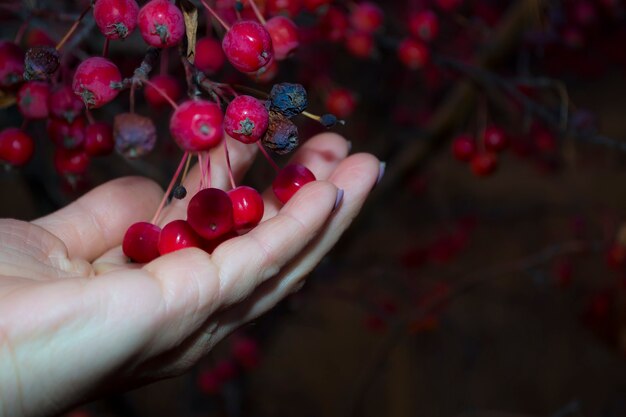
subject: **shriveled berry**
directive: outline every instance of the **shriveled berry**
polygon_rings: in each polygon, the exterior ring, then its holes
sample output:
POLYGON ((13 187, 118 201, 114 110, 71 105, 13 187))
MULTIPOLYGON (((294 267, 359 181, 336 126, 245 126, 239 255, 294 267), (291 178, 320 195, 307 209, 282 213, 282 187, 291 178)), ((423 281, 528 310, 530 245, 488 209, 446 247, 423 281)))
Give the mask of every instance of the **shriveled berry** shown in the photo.
POLYGON ((185 34, 185 27, 183 15, 180 9, 174 4, 167 0, 151 0, 142 7, 138 15, 138 23, 142 38, 148 45, 156 47, 171 47, 177 45, 183 38, 185 34))
POLYGON ((121 82, 121 75, 117 66, 106 58, 98 57, 92 57, 85 60, 78 66, 74 75, 72 86, 74 93, 82 98, 85 105, 89 108, 99 108, 113 100, 117 96, 119 91, 115 86, 121 82))
POLYGON ((291 152, 298 146, 299 136, 297 126, 290 120, 281 114, 276 112, 270 111, 269 116, 269 124, 266 132, 262 139, 262 144, 277 154, 286 154, 291 152))
POLYGON ((39 81, 31 81, 23 84, 20 88, 17 94, 17 105, 20 112, 25 118, 32 119, 39 119, 48 117, 49 112, 48 107, 48 97, 50 93, 50 88, 48 83, 39 81))
POLYGON ((262 219, 264 211, 264 202, 259 192, 253 188, 246 186, 240 186, 231 190, 227 193, 232 202, 233 208, 234 226, 235 230, 239 230, 251 228, 257 225, 262 219))
POLYGON ((320 117, 320 122, 324 127, 329 128, 333 127, 334 126, 338 123, 338 121, 337 117, 333 114, 325 114, 320 117))
POLYGON ((82 147, 84 142, 86 122, 84 117, 79 117, 70 122, 64 119, 53 118, 48 119, 47 128, 47 133, 50 139, 59 147, 66 149, 76 149, 82 147))
POLYGON ((430 52, 427 46, 418 40, 407 38, 402 41, 398 47, 397 53, 400 60, 407 68, 414 70, 421 69, 430 59, 430 52))
POLYGON ((383 22, 384 14, 380 7, 374 3, 370 2, 363 2, 355 6, 350 16, 350 21, 353 27, 357 30, 370 33, 374 32, 380 28, 383 22))
POLYGON ((493 153, 487 152, 485 153, 476 154, 471 161, 471 167, 472 171, 476 176, 483 177, 489 176, 494 173, 497 168, 497 156, 493 153))
POLYGON ((290 164, 281 170, 277 175, 272 184, 273 191, 276 196, 283 204, 288 202, 295 193, 307 183, 315 181, 316 179, 313 173, 306 167, 300 164, 290 164))
POLYGON ((496 152, 500 152, 504 150, 508 147, 508 140, 504 131, 496 126, 488 126, 484 132, 484 141, 485 149, 489 151, 496 152))
POLYGON ((163 227, 160 233, 158 244, 159 253, 162 255, 182 249, 192 247, 200 247, 201 243, 201 239, 200 238, 189 224, 184 220, 174 220, 163 227))
POLYGON ((206 73, 211 74, 217 73, 224 65, 226 59, 220 43, 217 39, 207 36, 197 40, 194 64, 197 68, 206 73))
POLYGON ((122 247, 124 254, 134 262, 141 263, 147 263, 159 257, 158 243, 161 231, 159 227, 153 224, 146 222, 137 222, 130 226, 126 232, 123 241, 122 247))
POLYGON ((452 150, 454 157, 458 160, 463 162, 467 162, 471 160, 474 156, 476 152, 476 145, 474 140, 471 136, 464 134, 458 136, 453 140, 452 145, 452 150))
POLYGON ((19 82, 22 78, 24 70, 24 52, 18 45, 13 42, 7 41, 0 41, 0 87, 6 87, 14 85, 19 82))
POLYGON ((173 198, 179 199, 180 200, 184 199, 187 195, 187 191, 185 187, 181 185, 177 185, 174 189, 172 194, 173 198))
POLYGON ((233 230, 234 223, 232 202, 225 191, 215 188, 207 188, 199 191, 190 201, 187 210, 187 220, 196 233, 206 239, 215 239, 233 230))
POLYGON ((223 50, 227 58, 236 69, 242 72, 248 73, 256 71, 268 64, 273 55, 272 46, 272 41, 270 35, 265 27, 255 21, 249 20, 235 22, 223 38, 222 45, 223 50))
POLYGON ((48 107, 52 116, 71 122, 84 111, 85 106, 81 98, 75 94, 70 86, 63 85, 52 90, 48 97, 48 107))
POLYGON ((426 42, 432 41, 433 39, 437 37, 439 30, 439 21, 437 16, 432 10, 423 10, 423 11, 412 13, 409 17, 409 30, 411 35, 426 42))
POLYGON ((216 103, 205 100, 198 99, 194 100, 189 100, 181 104, 172 115, 170 121, 170 131, 174 139, 183 150, 192 152, 208 150, 218 145, 223 137, 223 117, 221 109, 216 103))
POLYGON ((280 83, 273 86, 270 93, 270 100, 269 102, 270 110, 280 113, 285 116, 291 118, 301 113, 306 110, 308 103, 307 93, 305 89, 301 84, 287 83, 280 83))
POLYGON ((115 144, 115 148, 118 153, 129 158, 136 158, 145 155, 153 150, 155 146, 157 138, 156 128, 153 121, 148 117, 142 116, 136 113, 120 113, 115 116, 113 126, 113 135, 115 144))
POLYGON ((24 71, 24 79, 29 80, 47 80, 54 74, 59 67, 60 63, 60 54, 54 47, 46 46, 39 46, 28 49, 25 56, 24 71))
POLYGON ((136 28, 139 9, 138 3, 134 0, 97 0, 94 5, 93 12, 95 21, 102 34, 110 39, 124 39, 130 35, 136 28))
POLYGON ((355 110, 357 102, 356 98, 353 92, 345 88, 335 88, 329 92, 326 101, 326 107, 329 112, 340 118, 345 118, 350 116, 355 110))
POLYGON ((182 95, 182 91, 181 86, 177 78, 171 75, 163 74, 161 75, 156 75, 150 79, 151 84, 146 84, 144 88, 144 95, 148 104, 154 108, 161 108, 165 106, 169 106, 169 101, 165 99, 163 95, 156 90, 154 86, 160 88, 172 101, 177 102, 182 95))
POLYGON ((287 17, 283 16, 275 16, 268 20, 267 21, 265 26, 271 36, 274 54, 274 58, 279 61, 283 60, 292 54, 299 45, 298 29, 295 23, 287 17))
POLYGON ((259 140, 265 133, 268 127, 269 121, 269 115, 267 110, 263 103, 253 97, 245 95, 241 95, 232 100, 226 110, 224 118, 224 129, 227 134, 233 138, 243 143, 253 143, 259 140))
POLYGON ((54 151, 54 165, 57 172, 62 175, 75 176, 81 175, 85 173, 89 167, 90 159, 86 152, 81 149, 74 149, 70 150, 58 147, 54 151))
POLYGON ((34 142, 32 138, 19 128, 8 128, 0 131, 0 161, 16 166, 20 166, 26 164, 32 157, 34 150, 34 142))
POLYGON ((110 124, 103 122, 97 122, 88 125, 85 129, 85 135, 84 148, 88 155, 93 156, 102 156, 110 154, 114 148, 113 130, 110 124))

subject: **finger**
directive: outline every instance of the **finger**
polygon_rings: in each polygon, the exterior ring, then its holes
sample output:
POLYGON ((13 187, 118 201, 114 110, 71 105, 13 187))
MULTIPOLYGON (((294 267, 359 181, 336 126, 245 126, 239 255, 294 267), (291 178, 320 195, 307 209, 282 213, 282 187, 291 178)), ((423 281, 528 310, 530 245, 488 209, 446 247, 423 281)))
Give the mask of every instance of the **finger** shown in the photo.
POLYGON ((156 183, 145 178, 137 177, 125 177, 108 182, 94 189, 69 205, 49 215, 32 221, 37 225, 42 227, 61 239, 67 247, 70 258, 80 258, 91 261, 111 248, 121 244, 124 234, 130 225, 138 221, 144 221, 152 216, 157 207, 162 196, 162 190, 156 183))

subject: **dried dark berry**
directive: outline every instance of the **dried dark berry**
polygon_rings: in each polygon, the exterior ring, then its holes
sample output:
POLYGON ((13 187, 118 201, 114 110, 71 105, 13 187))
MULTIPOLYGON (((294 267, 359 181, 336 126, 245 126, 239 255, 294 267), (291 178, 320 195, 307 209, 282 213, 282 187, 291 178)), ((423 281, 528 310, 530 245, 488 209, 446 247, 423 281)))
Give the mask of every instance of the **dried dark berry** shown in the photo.
POLYGON ((306 110, 308 102, 307 97, 307 92, 301 84, 283 83, 273 85, 270 95, 269 109, 280 113, 289 118, 296 116, 306 110))
POLYGON ((337 117, 332 114, 325 114, 320 117, 320 122, 324 127, 328 128, 332 127, 336 125, 338 121, 337 117))
POLYGON ((243 12, 244 8, 243 2, 238 0, 237 2, 236 0, 234 7, 235 5, 235 10, 238 12, 243 12))
POLYGON ((262 140, 263 145, 270 149, 277 154, 287 154, 296 148, 298 144, 298 130, 295 124, 279 112, 269 111, 269 126, 262 140))
POLYGON ((142 156, 150 152, 155 146, 157 137, 155 125, 151 119, 134 113, 122 113, 115 116, 114 121, 113 129, 116 151, 122 155, 129 158, 134 158, 142 156))
POLYGON ((187 194, 187 191, 185 187, 181 185, 179 185, 175 187, 172 194, 174 198, 181 200, 185 198, 187 194))
POLYGON ((26 53, 25 58, 25 63, 24 78, 27 80, 47 80, 55 73, 59 66, 60 62, 60 56, 58 52, 54 47, 44 46, 38 46, 29 49, 26 53))

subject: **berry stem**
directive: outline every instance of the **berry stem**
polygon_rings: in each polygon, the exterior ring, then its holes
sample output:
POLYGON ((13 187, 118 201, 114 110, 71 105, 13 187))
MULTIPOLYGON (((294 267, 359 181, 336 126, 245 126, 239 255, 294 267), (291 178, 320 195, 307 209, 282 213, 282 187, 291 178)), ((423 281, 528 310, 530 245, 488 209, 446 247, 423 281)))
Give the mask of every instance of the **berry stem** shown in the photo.
POLYGON ((232 170, 231 163, 229 155, 229 152, 226 139, 224 139, 223 142, 225 154, 225 157, 230 181, 232 189, 236 188, 236 184, 234 178, 232 170))
POLYGON ((85 108, 85 114, 87 119, 89 123, 90 124, 94 124, 95 122, 94 118, 90 110, 91 109, 85 108))
POLYGON ((83 10, 83 11, 64 36, 58 43, 55 48, 56 50, 60 50, 65 44, 76 30, 82 20, 91 9, 92 7, 92 2, 89 2, 89 6, 83 10))
POLYGON ((200 0, 203 5, 207 10, 222 26, 226 31, 230 30, 230 26, 223 20, 211 6, 209 6, 205 0, 200 0))
POLYGON ((191 164, 192 156, 190 156, 187 160, 183 173, 181 179, 181 183, 184 183, 185 180, 189 171, 190 165, 191 164))
POLYGON ((236 84, 232 86, 235 89, 240 90, 244 92, 251 93, 266 99, 269 98, 269 94, 260 90, 252 88, 247 86, 236 84))
POLYGON ((202 153, 198 151, 197 155, 199 168, 200 170, 200 179, 199 190, 205 189, 204 188, 204 180, 205 176, 203 159, 202 157, 202 153))
POLYGON ((257 6, 255 0, 248 0, 248 1, 252 8, 257 18, 261 24, 265 26, 266 25, 266 21, 262 14, 261 15, 260 11, 257 6))
POLYGON ((210 158, 210 154, 208 151, 205 153, 206 163, 206 172, 205 170, 206 176, 206 182, 207 188, 211 188, 211 167, 210 158))
POLYGON ((182 158, 172 178, 157 210, 154 216, 151 221, 152 224, 156 224, 157 220, 158 220, 162 210, 163 209, 168 198, 185 163, 189 156, 189 152, 188 151, 184 153, 182 158))
POLYGON ((107 57, 109 49, 109 45, 110 39, 107 37, 105 37, 105 39, 103 47, 102 55, 103 57, 107 57))
POLYGON ((262 153, 278 174, 279 170, 280 172, 280 167, 275 163, 266 150, 258 140, 256 143, 262 153))
POLYGON ((135 111, 135 92, 136 88, 135 83, 132 83, 130 87, 130 113, 134 113, 135 111))
POLYGON ((303 111, 301 114, 313 120, 320 122, 321 120, 321 116, 310 113, 306 111, 303 111))
POLYGON ((14 43, 19 44, 20 44, 25 33, 30 23, 30 19, 26 19, 20 26, 18 30, 14 39, 14 43))
MULTIPOLYGON (((155 89, 162 97, 166 99, 171 106, 175 109, 177 109, 178 105, 174 102, 168 94, 159 87, 149 80, 145 79, 141 81, 155 89)), ((133 85, 131 83, 131 95, 133 90, 133 85)))

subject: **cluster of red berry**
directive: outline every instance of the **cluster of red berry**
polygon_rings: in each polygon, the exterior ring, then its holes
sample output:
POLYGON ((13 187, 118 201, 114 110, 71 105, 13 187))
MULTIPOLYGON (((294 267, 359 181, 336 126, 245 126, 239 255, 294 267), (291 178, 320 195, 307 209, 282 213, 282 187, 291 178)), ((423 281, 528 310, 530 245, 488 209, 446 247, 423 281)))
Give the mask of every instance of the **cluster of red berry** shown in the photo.
POLYGON ((497 154, 505 150, 508 146, 509 142, 505 133, 502 129, 494 125, 485 128, 484 131, 478 141, 468 134, 460 134, 452 141, 452 151, 455 158, 462 162, 469 162, 473 173, 477 176, 483 177, 491 175, 497 169, 498 161, 497 154))

